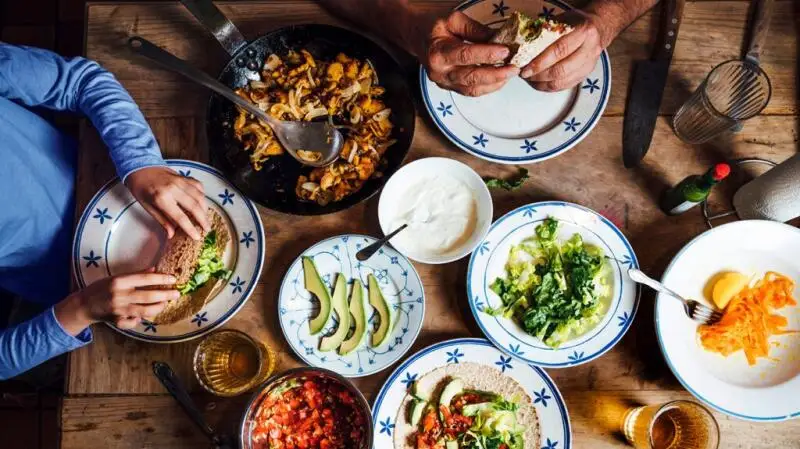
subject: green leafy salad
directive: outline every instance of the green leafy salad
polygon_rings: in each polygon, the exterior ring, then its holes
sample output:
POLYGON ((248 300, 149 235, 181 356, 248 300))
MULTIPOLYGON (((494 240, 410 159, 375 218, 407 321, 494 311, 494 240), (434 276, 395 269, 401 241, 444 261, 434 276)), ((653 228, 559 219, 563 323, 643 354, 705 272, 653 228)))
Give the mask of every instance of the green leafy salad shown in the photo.
POLYGON ((540 339, 550 347, 557 347, 567 339, 583 333, 601 321, 613 289, 606 279, 610 269, 600 248, 583 242, 581 236, 576 233, 568 241, 557 242, 558 221, 549 217, 535 228, 535 235, 512 247, 506 265, 506 277, 496 279, 490 287, 502 300, 502 306, 495 308, 485 308, 484 312, 494 316, 501 316, 512 319, 522 327, 525 332, 540 339))
POLYGON ((205 237, 202 249, 198 259, 197 266, 192 276, 186 284, 178 286, 179 292, 183 295, 191 294, 200 288, 213 277, 217 279, 227 279, 232 272, 226 268, 219 255, 216 247, 217 241, 216 231, 212 230, 205 237))

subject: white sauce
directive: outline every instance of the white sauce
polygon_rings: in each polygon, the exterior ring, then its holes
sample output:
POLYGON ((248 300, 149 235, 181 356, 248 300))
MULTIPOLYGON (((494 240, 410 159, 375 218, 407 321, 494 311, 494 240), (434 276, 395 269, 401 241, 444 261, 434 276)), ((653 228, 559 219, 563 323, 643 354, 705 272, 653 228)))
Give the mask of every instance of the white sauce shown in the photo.
POLYGON ((393 238, 391 243, 403 252, 422 255, 442 255, 463 245, 471 236, 475 230, 477 218, 477 205, 474 192, 463 182, 447 174, 438 174, 419 178, 408 185, 398 197, 399 201, 393 218, 389 220, 392 230, 408 223, 408 227, 393 238))

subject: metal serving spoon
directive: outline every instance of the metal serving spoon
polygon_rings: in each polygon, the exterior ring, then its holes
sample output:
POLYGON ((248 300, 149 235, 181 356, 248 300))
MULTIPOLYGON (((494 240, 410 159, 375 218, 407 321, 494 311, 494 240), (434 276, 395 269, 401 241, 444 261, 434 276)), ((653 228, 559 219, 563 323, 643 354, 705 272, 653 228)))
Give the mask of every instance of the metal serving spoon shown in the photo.
POLYGON ((716 310, 710 308, 694 300, 687 300, 661 283, 649 277, 639 270, 631 267, 628 271, 629 277, 636 282, 647 286, 658 292, 674 298, 682 302, 685 313, 691 319, 706 324, 712 324, 717 322, 722 318, 722 313, 716 310))
MULTIPOLYGON (((356 253, 356 259, 362 262, 368 259, 391 239, 396 235, 408 227, 409 223, 405 223, 394 231, 382 238, 362 249, 356 253)), ((410 223, 427 223, 432 219, 430 211, 426 210, 414 210, 411 218, 410 223)))
POLYGON ((135 52, 150 59, 168 69, 182 75, 227 99, 269 125, 280 142, 290 155, 303 164, 315 167, 327 166, 337 159, 344 141, 342 134, 328 122, 284 121, 273 118, 257 107, 238 95, 231 89, 212 77, 184 61, 143 38, 135 36, 128 39, 128 46, 135 52))

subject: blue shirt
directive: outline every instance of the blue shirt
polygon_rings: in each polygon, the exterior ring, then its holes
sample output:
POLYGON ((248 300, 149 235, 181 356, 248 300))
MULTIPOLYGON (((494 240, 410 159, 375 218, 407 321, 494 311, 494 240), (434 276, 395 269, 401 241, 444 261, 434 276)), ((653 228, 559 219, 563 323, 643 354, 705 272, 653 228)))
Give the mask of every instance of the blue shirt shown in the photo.
POLYGON ((74 197, 77 149, 76 143, 28 108, 35 107, 83 114, 90 119, 108 148, 118 174, 123 180, 133 171, 150 166, 164 165, 157 142, 142 114, 130 96, 114 77, 95 62, 82 58, 63 58, 46 50, 8 45, 0 42, 0 287, 26 300, 37 302, 51 307, 34 319, 0 331, 0 380, 15 376, 48 359, 89 343, 92 337, 90 328, 75 336, 68 335, 56 320, 52 306, 69 294, 70 250, 74 216, 74 197))

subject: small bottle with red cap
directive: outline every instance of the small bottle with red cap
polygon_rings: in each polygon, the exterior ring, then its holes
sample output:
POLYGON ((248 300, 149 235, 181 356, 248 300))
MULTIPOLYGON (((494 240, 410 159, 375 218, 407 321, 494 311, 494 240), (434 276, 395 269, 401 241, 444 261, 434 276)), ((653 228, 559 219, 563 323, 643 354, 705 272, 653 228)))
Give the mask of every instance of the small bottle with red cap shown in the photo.
POLYGON ((683 213, 704 201, 709 195, 713 186, 717 184, 728 176, 731 170, 727 163, 719 163, 710 169, 703 175, 692 175, 687 177, 675 186, 667 190, 662 194, 659 205, 663 212, 669 215, 678 215, 683 213))

